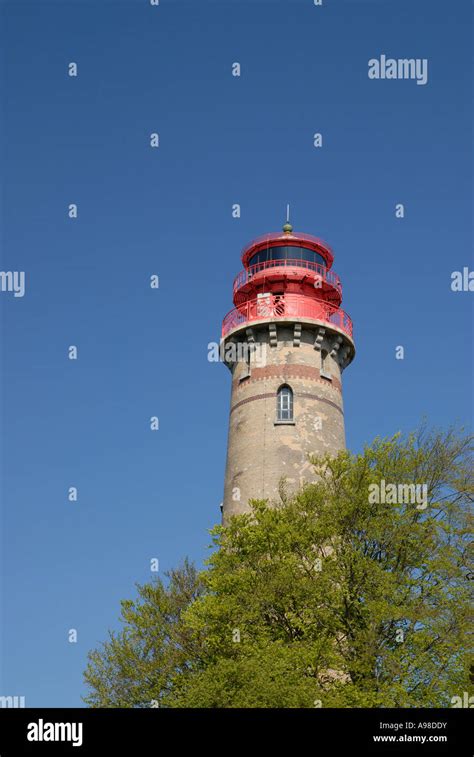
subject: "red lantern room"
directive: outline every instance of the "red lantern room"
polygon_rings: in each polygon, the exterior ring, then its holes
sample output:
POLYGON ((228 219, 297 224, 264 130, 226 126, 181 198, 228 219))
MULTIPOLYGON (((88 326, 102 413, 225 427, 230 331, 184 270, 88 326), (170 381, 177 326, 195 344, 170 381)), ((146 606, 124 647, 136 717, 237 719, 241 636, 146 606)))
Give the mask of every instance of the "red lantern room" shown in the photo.
POLYGON ((233 300, 235 307, 224 318, 222 329, 223 338, 236 328, 262 320, 285 318, 307 319, 325 322, 333 328, 339 329, 352 338, 352 321, 340 307, 342 299, 342 288, 339 276, 332 270, 333 256, 331 248, 320 239, 308 234, 294 233, 291 224, 287 222, 283 227, 283 232, 269 233, 254 240, 243 249, 242 258, 244 269, 236 277, 233 284, 233 300))

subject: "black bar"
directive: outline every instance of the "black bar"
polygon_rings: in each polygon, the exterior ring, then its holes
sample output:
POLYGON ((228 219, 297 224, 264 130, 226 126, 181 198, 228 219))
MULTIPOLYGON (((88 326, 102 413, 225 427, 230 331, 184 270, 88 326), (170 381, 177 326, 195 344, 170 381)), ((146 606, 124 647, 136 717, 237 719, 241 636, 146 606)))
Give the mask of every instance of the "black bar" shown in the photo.
POLYGON ((222 754, 242 750, 242 754, 254 754, 256 748, 277 750, 280 755, 285 744, 291 749, 291 754, 320 755, 366 754, 417 755, 449 755, 453 757, 472 757, 473 751, 469 746, 468 729, 469 709, 304 709, 251 709, 212 710, 194 709, 53 709, 20 708, 16 709, 0 709, 0 757, 17 757, 21 755, 88 755, 96 754, 113 755, 182 754, 184 748, 222 754), (51 736, 70 740, 46 741, 51 736))

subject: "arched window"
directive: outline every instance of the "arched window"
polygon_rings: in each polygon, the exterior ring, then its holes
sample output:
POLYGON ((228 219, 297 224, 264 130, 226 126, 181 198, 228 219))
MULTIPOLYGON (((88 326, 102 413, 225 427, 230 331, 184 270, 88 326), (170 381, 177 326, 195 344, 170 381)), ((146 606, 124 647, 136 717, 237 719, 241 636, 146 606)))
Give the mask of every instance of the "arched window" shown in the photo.
POLYGON ((279 388, 277 395, 277 421, 293 421, 293 393, 291 388, 287 385, 284 385, 279 388))

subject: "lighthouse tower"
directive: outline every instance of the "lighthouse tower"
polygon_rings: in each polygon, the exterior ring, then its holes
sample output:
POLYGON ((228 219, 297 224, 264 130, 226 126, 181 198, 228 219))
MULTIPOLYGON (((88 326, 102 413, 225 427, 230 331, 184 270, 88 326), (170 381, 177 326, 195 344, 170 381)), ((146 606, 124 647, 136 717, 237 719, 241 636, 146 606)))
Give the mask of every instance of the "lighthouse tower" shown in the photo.
POLYGON ((248 499, 279 501, 282 491, 289 493, 315 477, 309 458, 311 454, 336 453, 345 447, 345 440, 341 374, 355 355, 351 318, 341 309, 342 291, 340 279, 332 269, 333 253, 325 242, 308 234, 296 233, 287 221, 282 232, 270 233, 256 239, 244 248, 242 258, 244 268, 233 282, 233 308, 224 318, 222 329, 221 354, 231 372, 232 383, 223 513, 224 524, 233 515, 249 511, 248 499))

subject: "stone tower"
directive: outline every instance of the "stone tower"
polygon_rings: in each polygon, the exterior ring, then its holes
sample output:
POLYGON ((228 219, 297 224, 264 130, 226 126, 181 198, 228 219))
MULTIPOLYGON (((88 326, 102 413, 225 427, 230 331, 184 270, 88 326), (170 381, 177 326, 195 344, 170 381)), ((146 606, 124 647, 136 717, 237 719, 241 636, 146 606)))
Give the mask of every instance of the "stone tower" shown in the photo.
POLYGON ((291 224, 285 223, 282 233, 271 233, 258 238, 245 247, 242 254, 243 269, 235 278, 233 286, 234 309, 225 316, 222 327, 221 354, 232 374, 232 384, 223 510, 224 523, 233 515, 247 511, 249 498, 279 501, 282 481, 288 493, 305 482, 314 480, 314 472, 308 458, 309 454, 334 453, 345 447, 345 440, 341 374, 355 355, 351 318, 341 309, 342 291, 340 279, 332 270, 333 255, 329 246, 321 240, 308 234, 294 233, 291 224))

